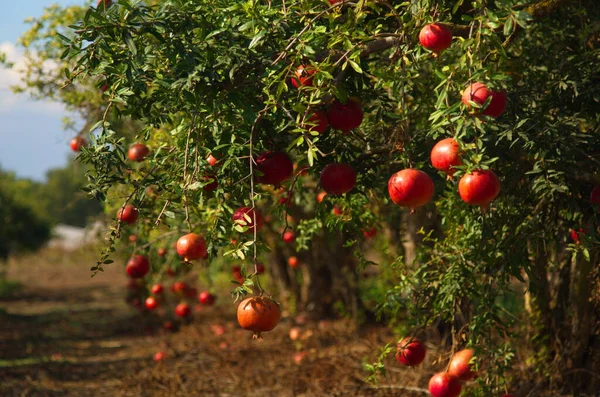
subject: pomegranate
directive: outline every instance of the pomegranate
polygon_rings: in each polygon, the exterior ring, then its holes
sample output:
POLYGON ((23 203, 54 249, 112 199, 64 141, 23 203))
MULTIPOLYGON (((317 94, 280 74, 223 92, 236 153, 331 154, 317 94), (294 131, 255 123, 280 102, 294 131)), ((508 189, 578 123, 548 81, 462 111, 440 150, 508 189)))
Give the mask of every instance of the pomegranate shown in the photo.
POLYGON ((297 67, 295 72, 295 76, 291 78, 292 85, 296 88, 300 88, 300 86, 313 86, 313 76, 315 72, 315 69, 311 67, 305 67, 303 64, 297 67))
POLYGON ((194 233, 190 233, 183 236, 178 239, 176 248, 178 255, 182 257, 184 261, 188 262, 192 260, 202 259, 207 253, 206 245, 206 241, 202 237, 194 233))
POLYGON ((434 192, 434 185, 432 179, 423 171, 415 169, 404 169, 392 175, 388 182, 388 190, 390 197, 395 204, 402 207, 409 207, 413 211, 417 208, 426 204, 432 199, 434 192))
POLYGON ((295 239, 295 233, 292 231, 286 231, 283 235, 283 241, 286 243, 290 243, 294 241, 295 239))
POLYGON ((191 309, 189 305, 187 303, 183 302, 178 304, 175 308, 175 314, 179 317, 183 318, 187 318, 191 313, 191 309))
POLYGON ((187 284, 181 281, 178 281, 174 282, 171 288, 172 292, 176 294, 184 294, 185 292, 188 288, 187 284))
POLYGON ((446 372, 442 372, 436 374, 430 379, 428 387, 430 392, 433 397, 457 397, 461 392, 462 386, 460 380, 454 376, 446 372))
POLYGON ((574 243, 579 244, 580 244, 580 240, 582 235, 586 235, 587 234, 585 230, 583 228, 579 228, 578 231, 577 231, 573 229, 569 229, 570 236, 574 243))
POLYGON ((345 0, 328 0, 328 1, 332 7, 333 6, 339 4, 340 4, 345 0))
POLYGON ((292 341, 299 339, 301 332, 300 328, 298 327, 292 327, 289 332, 289 336, 292 341))
POLYGON ((257 273, 260 274, 264 273, 265 269, 264 265, 260 263, 259 262, 256 266, 257 273))
POLYGON ((241 207, 234 212, 233 216, 233 220, 234 224, 248 227, 247 233, 253 232, 254 228, 254 216, 256 218, 257 231, 260 231, 263 225, 264 221, 262 214, 258 210, 254 210, 249 207, 241 207), (249 217, 249 220, 246 218, 249 217))
POLYGON ((600 186, 597 186, 593 188, 590 194, 590 203, 592 206, 596 206, 600 204, 600 186))
POLYGON ((300 365, 304 359, 308 356, 308 353, 304 351, 300 352, 294 353, 293 360, 296 363, 294 364, 300 365))
POLYGON ((83 147, 87 145, 87 142, 84 138, 80 136, 75 136, 70 142, 70 147, 73 152, 77 152, 83 147))
POLYGON ((327 192, 323 191, 321 192, 317 195, 317 202, 320 203, 322 202, 327 194, 327 192))
POLYGON ((216 300, 216 296, 207 291, 204 291, 199 294, 198 298, 200 303, 204 305, 211 306, 215 303, 216 300))
POLYGON ((338 195, 344 194, 352 190, 356 184, 356 174, 352 166, 345 163, 333 163, 326 166, 321 172, 320 181, 321 187, 325 190, 327 194, 338 195))
POLYGON ((407 366, 414 366, 418 365, 422 363, 425 357, 426 353, 426 349, 424 344, 415 338, 409 337, 405 337, 398 343, 396 357, 397 361, 407 366))
POLYGON ((145 301, 145 306, 148 310, 152 311, 157 308, 159 304, 157 299, 151 296, 149 297, 147 297, 145 301))
POLYGON ((297 268, 299 266, 299 262, 297 257, 296 256, 292 256, 288 258, 288 265, 293 268, 297 268))
POLYGON ((314 132, 321 134, 325 133, 329 125, 327 114, 324 110, 316 110, 306 121, 306 127, 309 131, 314 132))
POLYGON ((207 184, 203 186, 203 190, 206 192, 210 192, 215 190, 218 186, 218 181, 216 177, 216 174, 212 173, 209 173, 200 178, 205 182, 209 182, 207 184))
POLYGON ((346 133, 360 126, 363 120, 363 111, 359 102, 354 99, 350 99, 345 103, 343 103, 336 101, 329 107, 327 115, 328 116, 329 124, 333 129, 340 130, 344 133, 346 133))
POLYGON ((433 148, 430 156, 433 167, 445 173, 450 177, 457 171, 453 167, 462 165, 462 161, 460 155, 460 149, 456 140, 452 138, 447 138, 438 142, 433 148))
POLYGON ((130 204, 126 204, 125 206, 120 208, 117 213, 117 218, 120 222, 124 222, 128 224, 133 224, 137 220, 139 212, 138 211, 134 206, 130 204))
POLYGON ((145 276, 149 272, 150 268, 150 264, 149 263, 148 258, 142 255, 134 255, 128 262, 126 266, 126 271, 128 275, 132 278, 141 278, 145 276))
POLYGON ((218 162, 217 158, 215 158, 211 153, 206 159, 210 166, 214 167, 218 162))
POLYGON ((489 203, 497 197, 500 191, 500 182, 495 173, 490 170, 476 170, 469 174, 465 174, 460 180, 458 186, 459 195, 463 201, 470 205, 480 205, 485 212, 489 203))
POLYGON ((342 208, 339 205, 335 204, 332 210, 332 213, 337 216, 340 216, 344 214, 344 212, 342 208))
POLYGON ((293 163, 285 152, 269 152, 262 153, 256 160, 256 169, 262 173, 262 175, 257 177, 257 179, 260 183, 278 186, 284 181, 290 178, 293 174, 293 163))
POLYGON ((439 53, 449 47, 452 42, 452 32, 446 25, 438 23, 432 23, 423 27, 419 35, 419 40, 422 46, 435 53, 439 53))
POLYGON ((162 248, 158 248, 157 252, 158 256, 162 257, 166 256, 167 251, 166 250, 165 248, 161 247, 162 248))
POLYGON ((237 316, 238 322, 242 328, 253 332, 253 339, 262 338, 261 333, 273 330, 279 322, 281 317, 281 313, 279 305, 272 299, 264 297, 250 297, 241 302, 237 309, 237 316))
POLYGON ((366 238, 371 238, 377 235, 377 229, 374 227, 372 227, 368 229, 364 228, 362 229, 363 233, 363 236, 366 238))
POLYGON ((151 291, 154 295, 158 295, 162 294, 164 290, 162 285, 160 284, 154 284, 151 289, 151 291))
POLYGON ((138 237, 137 235, 133 234, 128 237, 129 242, 134 243, 137 241, 138 237))
POLYGON ((110 87, 108 82, 105 82, 101 87, 101 92, 104 93, 110 88, 108 87, 110 87))
POLYGON ((450 361, 448 369, 448 373, 454 376, 462 381, 467 381, 475 378, 476 374, 475 372, 471 370, 472 364, 471 364, 474 354, 474 349, 464 349, 454 354, 450 361))
POLYGON ((154 361, 161 361, 167 358, 168 356, 166 352, 161 352, 163 351, 155 353, 154 357, 154 361))
POLYGON ((148 154, 149 154, 149 150, 147 146, 143 144, 139 143, 135 143, 129 148, 128 153, 128 158, 133 161, 139 162, 143 161, 148 154))
POLYGON ((487 88, 487 86, 482 83, 477 82, 470 85, 463 91, 462 102, 470 108, 471 106, 468 102, 473 102, 482 107, 486 101, 491 97, 491 101, 485 109, 478 109, 476 113, 489 116, 496 118, 503 114, 507 105, 507 97, 505 92, 493 91, 487 88))
POLYGON ((108 9, 112 4, 112 0, 98 0, 97 3, 97 8, 99 8, 103 5, 105 9, 108 9))

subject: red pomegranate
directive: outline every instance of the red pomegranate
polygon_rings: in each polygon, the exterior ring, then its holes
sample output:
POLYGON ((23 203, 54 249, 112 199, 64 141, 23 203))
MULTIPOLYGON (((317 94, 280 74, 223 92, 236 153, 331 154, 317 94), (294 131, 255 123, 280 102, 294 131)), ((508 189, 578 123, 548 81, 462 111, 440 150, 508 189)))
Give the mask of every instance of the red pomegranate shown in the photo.
POLYGON ((415 338, 409 337, 405 337, 398 343, 396 357, 397 361, 407 366, 415 366, 421 364, 425 358, 426 352, 425 346, 422 342, 415 338))
POLYGON ((162 248, 158 248, 157 253, 160 257, 165 257, 167 252, 165 248, 161 247, 162 248))
POLYGON ((154 295, 158 295, 162 294, 164 290, 162 285, 160 284, 154 284, 151 289, 151 291, 154 295))
POLYGON ((507 97, 505 92, 493 91, 487 88, 487 86, 482 83, 477 82, 470 85, 463 91, 462 102, 470 108, 471 106, 468 102, 473 102, 480 106, 483 106, 487 99, 491 97, 491 101, 485 109, 478 109, 476 113, 489 116, 496 118, 503 114, 507 105, 507 97))
POLYGON ((299 261, 297 257, 296 256, 292 256, 288 258, 288 265, 293 268, 297 268, 299 265, 299 261))
POLYGON ((128 153, 128 158, 133 161, 139 162, 143 161, 148 154, 149 154, 149 150, 147 146, 143 144, 139 143, 135 143, 129 148, 128 153))
POLYGON ((75 136, 70 142, 70 147, 73 152, 77 152, 83 147, 87 145, 87 142, 84 138, 80 136, 75 136))
POLYGON ((363 120, 363 112, 362 107, 358 101, 350 98, 346 103, 343 103, 336 101, 329 107, 327 115, 331 128, 343 131, 341 132, 346 133, 360 126, 363 120))
POLYGON ((290 243, 294 241, 295 239, 295 233, 292 231, 286 231, 285 233, 284 231, 282 238, 285 243, 290 243))
POLYGON ((593 207, 594 206, 600 205, 600 186, 595 186, 592 190, 590 194, 590 203, 593 207))
POLYGON ((308 119, 307 117, 305 128, 312 132, 313 131, 319 134, 325 133, 329 125, 327 114, 324 110, 316 110, 308 119))
POLYGON ((452 42, 452 32, 446 25, 438 23, 432 23, 423 27, 419 35, 419 40, 422 46, 435 53, 439 53, 449 47, 452 42))
POLYGON ((129 242, 134 243, 137 241, 138 237, 137 235, 133 234, 128 237, 129 242))
POLYGON ((185 292, 188 288, 187 284, 181 281, 178 281, 174 282, 171 288, 172 292, 176 294, 184 294, 185 292))
POLYGON ((146 256, 140 255, 134 255, 128 262, 126 266, 126 271, 128 275, 132 278, 141 278, 145 276, 149 272, 150 268, 149 260, 146 256))
POLYGON ((237 316, 238 322, 242 328, 253 332, 253 339, 262 338, 261 333, 273 330, 279 322, 281 317, 281 313, 279 305, 272 299, 265 297, 250 297, 240 303, 237 310, 237 316))
POLYGON ((178 304, 175 308, 175 314, 179 317, 183 318, 187 318, 191 313, 191 309, 189 305, 187 303, 183 302, 178 304))
POLYGON ((321 192, 317 195, 317 202, 320 203, 322 202, 327 194, 327 192, 323 191, 321 192))
POLYGON ((580 244, 581 235, 583 235, 587 234, 583 228, 579 228, 579 230, 577 231, 573 229, 569 229, 569 233, 571 238, 575 244, 580 244))
POLYGON ((217 158, 215 158, 211 153, 206 159, 210 166, 214 167, 218 162, 217 158))
POLYGON ((462 386, 460 380, 454 376, 446 372, 442 372, 436 374, 430 379, 428 387, 430 392, 433 397, 457 397, 461 392, 462 386))
POLYGON ((97 3, 97 8, 99 8, 103 5, 105 9, 108 9, 112 4, 112 0, 98 0, 97 3))
POLYGON ((371 238, 377 235, 377 231, 376 227, 373 227, 369 228, 364 228, 362 229, 363 233, 363 236, 366 238, 371 238))
POLYGON ((430 155, 432 165, 436 169, 445 173, 450 177, 457 171, 453 167, 462 165, 462 162, 460 154, 460 148, 456 140, 452 138, 447 138, 438 142, 433 148, 430 155))
POLYGON ((163 360, 167 358, 168 358, 168 356, 166 352, 161 352, 163 351, 155 353, 154 357, 154 361, 156 361, 158 362, 163 360))
POLYGON ((469 174, 465 174, 460 180, 458 186, 459 195, 463 201, 470 205, 480 205, 485 212, 489 203, 497 197, 500 191, 500 182, 495 173, 490 170, 476 170, 469 174))
POLYGON ((117 213, 117 219, 122 222, 124 222, 128 224, 133 224, 137 220, 139 212, 138 211, 132 204, 127 204, 123 207, 119 208, 118 212, 117 213))
POLYGON ((260 274, 264 273, 265 269, 264 265, 260 263, 259 262, 256 266, 257 273, 260 274))
POLYGON ((388 182, 388 190, 390 197, 395 204, 402 207, 408 207, 413 211, 417 208, 426 204, 432 199, 434 192, 434 185, 432 179, 423 171, 415 169, 404 169, 392 175, 388 182))
POLYGON ((340 4, 344 1, 342 0, 328 0, 328 2, 329 2, 331 6, 333 6, 337 4, 340 4))
POLYGON ((290 178, 293 174, 293 163, 286 153, 282 152, 269 152, 262 153, 256 160, 256 169, 262 173, 262 175, 257 177, 258 183, 269 184, 279 186, 284 181, 290 178))
POLYGON ((264 221, 262 214, 258 210, 254 210, 249 207, 241 207, 234 212, 233 217, 233 223, 239 225, 248 227, 247 233, 253 232, 254 228, 254 215, 256 218, 257 231, 260 231, 263 225, 264 221))
POLYGON ((462 381, 467 381, 472 379, 476 377, 476 373, 471 369, 473 365, 472 364, 474 353, 474 349, 464 349, 454 354, 450 361, 448 369, 448 373, 462 381))
POLYGON ((202 259, 207 253, 206 245, 206 241, 199 235, 194 233, 190 233, 183 236, 178 239, 176 248, 178 255, 182 257, 186 262, 193 260, 202 259))
POLYGON ((210 306, 214 304, 216 300, 216 296, 212 294, 208 291, 204 291, 199 294, 198 298, 200 303, 204 305, 210 306))
POLYGON ((315 69, 311 67, 306 67, 303 65, 297 66, 297 70, 293 73, 296 75, 292 77, 291 80, 292 85, 296 88, 298 88, 301 86, 313 86, 313 76, 315 72, 315 69))
POLYGON ((149 297, 147 297, 145 301, 145 307, 149 310, 151 311, 157 308, 159 304, 157 299, 151 296, 149 297))
POLYGON ((343 163, 333 163, 326 166, 321 172, 320 181, 321 187, 325 190, 327 194, 338 195, 344 194, 352 190, 356 184, 356 174, 353 168, 349 164, 343 163))

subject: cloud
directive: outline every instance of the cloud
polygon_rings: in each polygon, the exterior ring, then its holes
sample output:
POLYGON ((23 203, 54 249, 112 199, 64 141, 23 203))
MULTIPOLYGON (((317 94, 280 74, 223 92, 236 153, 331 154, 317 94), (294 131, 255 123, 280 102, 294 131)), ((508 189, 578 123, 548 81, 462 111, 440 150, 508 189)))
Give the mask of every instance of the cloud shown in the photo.
MULTIPOLYGON (((33 114, 42 114, 46 115, 67 114, 64 105, 53 101, 32 100, 27 93, 21 94, 16 94, 11 91, 10 87, 19 84, 26 64, 26 59, 21 51, 17 48, 15 44, 10 42, 4 42, 0 44, 0 53, 5 54, 8 62, 15 65, 11 68, 0 66, 0 114, 4 114, 12 112, 16 110, 26 110, 33 114)), ((50 70, 57 66, 52 62, 49 61, 44 63, 43 69, 50 70)))

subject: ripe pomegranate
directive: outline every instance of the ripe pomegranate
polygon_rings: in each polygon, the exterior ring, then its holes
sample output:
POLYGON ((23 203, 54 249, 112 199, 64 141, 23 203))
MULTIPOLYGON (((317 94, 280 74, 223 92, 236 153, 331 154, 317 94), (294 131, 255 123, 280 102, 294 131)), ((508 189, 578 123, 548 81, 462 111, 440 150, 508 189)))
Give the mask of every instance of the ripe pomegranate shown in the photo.
POLYGON ((333 129, 340 130, 344 133, 346 133, 360 126, 363 120, 363 113, 361 105, 357 100, 350 99, 345 103, 343 103, 336 101, 329 107, 327 115, 328 116, 329 124, 333 129))
POLYGON ((145 276, 149 272, 150 268, 149 260, 146 256, 140 255, 134 255, 128 262, 126 266, 126 271, 128 275, 132 278, 141 278, 145 276))
POLYGON ((460 149, 456 140, 452 138, 447 138, 438 142, 433 148, 430 156, 433 167, 445 173, 450 177, 457 171, 453 167, 462 165, 462 161, 460 155, 460 149))
POLYGON ((329 2, 331 6, 333 6, 337 4, 339 4, 343 2, 343 0, 328 0, 328 2, 329 2))
POLYGON ((292 327, 289 331, 289 336, 292 341, 299 339, 301 332, 300 328, 298 327, 292 327))
POLYGON ((315 72, 316 72, 314 68, 310 67, 306 67, 303 65, 297 66, 297 70, 293 73, 296 75, 292 77, 291 80, 292 85, 296 88, 298 88, 301 86, 313 86, 313 76, 315 72))
POLYGON ((128 237, 129 242, 134 243, 137 241, 138 237, 137 235, 133 234, 128 237))
POLYGON ((476 374, 475 372, 471 370, 472 365, 471 362, 473 358, 474 354, 474 349, 464 349, 454 354, 450 361, 448 369, 448 373, 454 376, 462 381, 467 381, 475 378, 476 374))
POLYGON ((592 190, 590 194, 590 204, 593 206, 599 205, 600 203, 600 186, 595 186, 592 190))
POLYGON ((500 191, 500 182, 495 173, 490 170, 476 170, 469 174, 466 174, 460 179, 458 187, 459 194, 462 200, 468 204, 481 206, 484 211, 486 210, 489 203, 497 197, 500 191))
POLYGON ((77 152, 83 147, 87 145, 87 142, 84 138, 80 136, 75 136, 70 142, 70 147, 73 152, 77 152))
POLYGON ((216 300, 216 296, 207 291, 204 291, 199 294, 198 298, 200 303, 204 305, 211 306, 215 303, 216 300))
POLYGON ((487 86, 482 83, 477 82, 470 85, 463 91, 462 102, 470 108, 469 100, 481 106, 483 106, 487 99, 491 96, 491 101, 485 110, 479 109, 475 112, 478 113, 496 118, 503 114, 507 105, 507 97, 505 92, 493 91, 487 88, 487 86))
POLYGON ((434 185, 432 179, 423 171, 415 169, 404 169, 392 175, 388 182, 388 190, 390 197, 395 204, 402 207, 409 207, 412 213, 417 208, 426 204, 432 199, 434 192, 434 185))
POLYGON ((367 228, 362 229, 363 233, 363 236, 366 238, 371 238, 377 235, 377 229, 374 227, 370 227, 372 228, 366 229, 367 228))
POLYGON ((148 154, 149 154, 149 150, 147 146, 143 144, 139 143, 135 143, 129 148, 128 153, 128 158, 133 161, 139 162, 143 161, 148 154))
POLYGON ((192 260, 202 259, 207 253, 206 246, 206 241, 199 235, 194 233, 190 233, 183 236, 178 239, 176 248, 178 255, 182 257, 184 261, 188 262, 192 260))
POLYGON ((317 110, 306 120, 306 124, 305 128, 312 132, 313 131, 319 134, 325 133, 329 125, 327 114, 324 110, 317 110))
POLYGON ((295 233, 292 231, 286 231, 283 235, 283 237, 282 238, 285 243, 290 243, 294 241, 295 239, 295 233))
POLYGON ((273 330, 279 322, 281 317, 281 313, 279 305, 272 299, 264 297, 250 297, 240 303, 237 310, 237 316, 238 322, 242 328, 253 332, 253 339, 262 338, 261 333, 273 330))
POLYGON ((297 268, 299 265, 299 261, 297 257, 296 256, 292 256, 288 258, 288 265, 293 268, 297 268))
POLYGON ((321 192, 317 195, 317 199, 318 203, 321 203, 324 199, 327 194, 327 192, 323 191, 321 192))
POLYGON ((191 309, 189 305, 187 303, 183 302, 178 304, 175 308, 175 314, 179 317, 183 318, 187 318, 191 313, 191 309))
POLYGON ((158 295, 162 294, 164 290, 162 285, 160 284, 154 284, 151 289, 151 291, 154 295, 158 295))
POLYGON ((184 294, 188 287, 184 282, 180 281, 176 281, 172 286, 171 289, 173 293, 178 294, 184 294))
POLYGON ((461 393, 462 385, 459 379, 452 375, 446 372, 442 372, 436 374, 430 379, 428 387, 430 392, 433 397, 457 397, 461 393))
POLYGON ((157 253, 160 257, 165 257, 167 252, 165 248, 161 247, 162 248, 158 248, 157 253))
POLYGON ((356 174, 352 166, 345 163, 333 163, 326 166, 321 172, 320 181, 321 186, 328 194, 337 195, 341 195, 346 193, 353 189, 356 184, 356 174))
POLYGON ((157 299, 151 296, 146 298, 145 303, 146 308, 151 311, 157 308, 159 304, 157 299))
POLYGON ((204 181, 209 182, 209 183, 202 187, 205 192, 210 192, 215 190, 219 186, 218 181, 215 173, 210 173, 205 175, 200 178, 204 181))
POLYGON ((449 47, 452 42, 452 32, 446 25, 438 23, 432 23, 423 27, 419 35, 419 40, 422 46, 435 53, 439 53, 449 47))
POLYGON ((167 358, 168 356, 166 352, 161 352, 163 351, 155 353, 154 357, 154 361, 161 361, 167 358))
POLYGON ((218 162, 217 158, 215 158, 211 153, 206 159, 210 166, 214 167, 218 162))
POLYGON ((426 354, 426 350, 425 346, 422 342, 415 338, 409 337, 405 337, 398 343, 396 357, 397 361, 407 366, 414 366, 418 365, 422 363, 424 359, 426 354))
POLYGON ((127 204, 123 207, 119 208, 118 212, 117 213, 117 219, 122 222, 124 222, 128 224, 133 224, 137 220, 139 212, 138 211, 132 204, 127 204))
POLYGON ((256 169, 262 173, 263 175, 257 177, 257 179, 260 183, 278 186, 284 181, 290 178, 293 174, 293 163, 285 152, 269 152, 262 153, 256 160, 256 169))
POLYGON ((241 268, 240 266, 234 266, 232 269, 232 274, 234 278, 238 283, 242 284, 244 281, 244 277, 242 273, 241 268))
POLYGON ((583 228, 579 228, 578 231, 577 231, 573 229, 569 229, 570 236, 574 243, 579 244, 580 244, 580 240, 582 235, 586 235, 587 234, 585 230, 583 228))
POLYGON ((344 212, 342 208, 339 205, 335 204, 332 210, 332 213, 337 216, 340 216, 344 214, 344 212))
POLYGON ((234 212, 233 216, 233 220, 234 224, 238 224, 242 226, 247 226, 248 228, 247 233, 253 232, 254 228, 254 215, 256 218, 257 231, 260 231, 263 225, 264 221, 262 214, 258 210, 254 210, 249 207, 241 207, 234 212), (250 219, 246 219, 246 214, 250 219))
POLYGON ((264 265, 260 263, 259 262, 256 266, 257 273, 260 274, 264 273, 265 269, 264 265))

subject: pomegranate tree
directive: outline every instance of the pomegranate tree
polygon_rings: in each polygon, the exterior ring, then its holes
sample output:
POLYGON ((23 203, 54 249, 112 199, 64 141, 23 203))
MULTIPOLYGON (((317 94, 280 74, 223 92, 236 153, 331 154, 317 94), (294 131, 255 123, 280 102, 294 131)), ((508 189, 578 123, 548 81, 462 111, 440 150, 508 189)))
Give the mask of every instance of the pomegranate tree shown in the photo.
POLYGON ((206 256, 207 252, 206 246, 206 242, 203 237, 197 234, 193 233, 189 233, 179 238, 177 242, 176 248, 178 255, 182 257, 186 262, 193 260, 202 259, 206 256))
POLYGON ((422 342, 415 338, 409 337, 404 337, 397 345, 397 349, 396 356, 397 361, 407 366, 415 366, 421 364, 425 358, 426 352, 425 346, 422 342))
POLYGON ((490 170, 475 170, 468 174, 466 174, 460 179, 458 187, 459 195, 463 201, 470 205, 474 205, 481 206, 484 211, 486 210, 490 202, 494 200, 498 195, 500 191, 500 181, 494 172, 490 170))
POLYGON ((342 131, 343 133, 347 133, 361 125, 363 120, 363 112, 362 107, 358 100, 354 98, 350 98, 344 103, 337 101, 337 100, 329 107, 327 115, 331 128, 342 131))
POLYGON ((447 138, 438 142, 433 148, 430 155, 431 162, 434 168, 445 173, 450 177, 457 171, 454 167, 462 165, 460 148, 457 142, 454 138, 447 138))
POLYGON ((237 311, 237 315, 238 323, 242 328, 253 332, 253 339, 262 338, 261 333, 273 330, 279 322, 281 317, 281 312, 278 303, 271 299, 266 297, 251 297, 242 301, 239 305, 237 311))
POLYGON ((349 164, 343 163, 334 163, 326 166, 322 171, 320 177, 320 184, 327 194, 338 195, 344 194, 352 190, 356 184, 356 174, 353 168, 349 164))
POLYGON ((483 109, 476 110, 477 115, 478 114, 489 116, 496 118, 503 114, 507 105, 507 97, 505 92, 490 90, 485 84, 477 82, 470 85, 463 91, 462 102, 470 108, 471 106, 470 101, 481 107, 485 104, 488 99, 491 98, 489 104, 483 109))
POLYGON ((149 149, 146 145, 139 143, 135 143, 129 148, 128 153, 128 158, 133 161, 140 162, 142 162, 146 157, 149 153, 149 149))
POLYGON ((128 262, 126 266, 126 271, 128 275, 132 278, 141 278, 145 276, 149 272, 150 268, 150 264, 147 257, 142 255, 134 255, 128 262))
POLYGON ((438 23, 432 23, 423 27, 419 35, 419 40, 422 46, 435 53, 439 53, 449 47, 452 42, 452 32, 446 25, 438 23))
POLYGON ((278 186, 293 175, 293 163, 287 154, 283 152, 273 152, 269 151, 261 154, 256 160, 256 169, 263 174, 257 177, 258 182, 278 186))
POLYGON ((390 197, 395 204, 402 207, 408 207, 413 211, 417 208, 426 204, 432 199, 434 192, 434 185, 432 179, 423 171, 415 169, 404 169, 392 175, 388 182, 388 190, 390 197))

